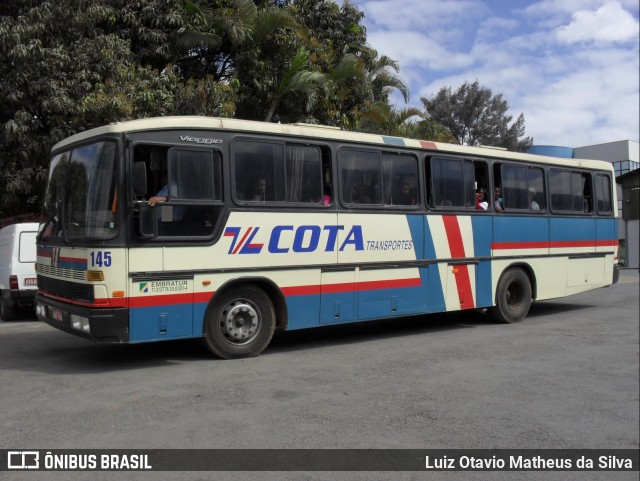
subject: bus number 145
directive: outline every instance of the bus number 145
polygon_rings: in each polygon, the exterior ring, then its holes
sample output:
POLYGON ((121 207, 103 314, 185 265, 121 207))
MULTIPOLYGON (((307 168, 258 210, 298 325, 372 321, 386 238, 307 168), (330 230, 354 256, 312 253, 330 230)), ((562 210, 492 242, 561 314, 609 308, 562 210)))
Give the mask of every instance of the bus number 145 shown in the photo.
POLYGON ((101 252, 103 251, 93 251, 90 253, 91 265, 93 267, 110 267, 112 261, 111 252, 109 251, 101 252))

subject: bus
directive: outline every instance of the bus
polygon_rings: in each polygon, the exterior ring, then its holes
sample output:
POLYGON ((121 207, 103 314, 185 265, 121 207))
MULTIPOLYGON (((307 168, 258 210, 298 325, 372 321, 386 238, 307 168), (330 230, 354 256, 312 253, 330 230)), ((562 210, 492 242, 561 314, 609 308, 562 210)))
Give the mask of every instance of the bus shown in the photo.
POLYGON ((37 250, 37 282, 36 309, 38 318, 56 328, 95 341, 127 344, 202 337, 210 352, 223 359, 257 356, 267 347, 275 331, 471 309, 486 310, 505 323, 519 322, 526 317, 532 302, 562 297, 617 283, 617 207, 613 168, 609 162, 557 158, 379 135, 346 132, 334 127, 302 124, 285 125, 232 119, 183 116, 135 120, 110 124, 69 137, 53 147, 37 250))

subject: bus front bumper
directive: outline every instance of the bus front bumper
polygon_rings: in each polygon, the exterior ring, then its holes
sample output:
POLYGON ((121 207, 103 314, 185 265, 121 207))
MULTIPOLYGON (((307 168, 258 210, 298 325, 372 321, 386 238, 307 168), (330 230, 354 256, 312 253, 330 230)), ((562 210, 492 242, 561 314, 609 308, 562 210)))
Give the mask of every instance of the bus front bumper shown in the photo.
POLYGON ((73 305, 48 298, 39 293, 35 297, 36 314, 38 319, 62 331, 94 341, 114 343, 129 343, 129 310, 124 308, 112 309, 96 309, 73 305))

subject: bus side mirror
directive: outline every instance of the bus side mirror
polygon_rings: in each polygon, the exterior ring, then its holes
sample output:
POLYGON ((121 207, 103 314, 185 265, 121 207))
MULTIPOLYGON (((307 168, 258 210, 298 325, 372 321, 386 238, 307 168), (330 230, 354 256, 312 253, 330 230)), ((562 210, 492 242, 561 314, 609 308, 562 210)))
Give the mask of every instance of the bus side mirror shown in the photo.
POLYGON ((146 195, 147 185, 146 166, 143 161, 139 161, 133 163, 133 181, 134 193, 136 197, 142 197, 146 195))

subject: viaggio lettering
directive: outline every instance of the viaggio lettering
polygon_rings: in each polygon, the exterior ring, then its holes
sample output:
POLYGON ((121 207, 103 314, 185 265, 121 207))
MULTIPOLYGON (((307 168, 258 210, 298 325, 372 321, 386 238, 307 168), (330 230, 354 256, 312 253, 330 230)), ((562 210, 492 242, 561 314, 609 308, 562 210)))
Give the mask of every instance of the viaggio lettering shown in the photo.
POLYGON ((180 140, 186 142, 193 142, 193 143, 209 145, 216 144, 220 144, 224 141, 222 139, 202 138, 187 136, 180 136, 180 140))

